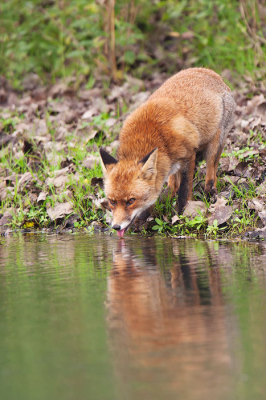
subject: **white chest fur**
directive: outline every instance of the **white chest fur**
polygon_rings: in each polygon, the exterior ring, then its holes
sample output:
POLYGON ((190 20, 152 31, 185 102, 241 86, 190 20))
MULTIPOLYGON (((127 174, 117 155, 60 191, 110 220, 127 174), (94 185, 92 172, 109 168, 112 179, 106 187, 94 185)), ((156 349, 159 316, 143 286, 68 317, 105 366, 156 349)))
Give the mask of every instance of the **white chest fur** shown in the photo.
POLYGON ((168 176, 172 175, 173 174, 174 174, 180 170, 181 166, 182 165, 178 162, 179 163, 174 164, 171 168, 168 176))

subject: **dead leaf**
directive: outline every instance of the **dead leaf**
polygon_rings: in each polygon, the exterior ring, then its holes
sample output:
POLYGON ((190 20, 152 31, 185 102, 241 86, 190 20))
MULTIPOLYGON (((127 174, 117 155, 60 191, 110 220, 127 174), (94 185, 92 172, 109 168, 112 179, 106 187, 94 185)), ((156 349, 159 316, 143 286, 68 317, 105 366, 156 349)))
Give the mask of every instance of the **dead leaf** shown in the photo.
POLYGON ((232 176, 227 175, 223 176, 221 180, 223 180, 223 181, 234 185, 238 182, 240 178, 237 176, 232 176))
POLYGON ((181 36, 179 32, 173 31, 171 32, 170 32, 167 34, 171 37, 177 38, 181 36))
POLYGON ((212 213, 216 211, 219 207, 225 206, 227 204, 228 200, 227 198, 221 196, 221 193, 217 199, 216 203, 211 205, 208 210, 208 211, 212 213))
POLYGON ((188 201, 183 213, 184 216, 187 216, 193 218, 200 214, 205 214, 207 208, 204 202, 202 201, 188 201))
POLYGON ((45 201, 47 196, 47 193, 45 192, 40 192, 40 193, 37 199, 37 203, 43 201, 45 201))
POLYGON ((48 134, 48 130, 47 125, 45 120, 36 120, 35 123, 34 127, 34 131, 35 135, 40 136, 44 136, 48 134))
POLYGON ((129 88, 129 84, 130 83, 126 82, 122 85, 124 86, 118 86, 114 85, 108 97, 108 101, 111 102, 118 99, 119 98, 124 97, 129 88))
POLYGON ((262 122, 262 118, 260 117, 256 117, 252 119, 249 124, 249 128, 252 130, 254 130, 254 129, 259 127, 260 126, 262 122))
POLYGON ((248 208, 251 209, 255 210, 255 211, 259 212, 263 211, 263 210, 265 206, 265 202, 262 200, 255 198, 251 199, 253 200, 248 201, 248 208))
POLYGON ((258 212, 258 215, 262 222, 265 227, 266 225, 266 210, 262 210, 264 211, 258 212))
POLYGON ((73 165, 74 164, 70 164, 70 165, 61 169, 54 171, 54 176, 57 177, 61 175, 66 175, 64 174, 72 173, 74 172, 73 165))
POLYGON ((0 148, 6 146, 11 142, 14 142, 16 138, 11 135, 0 135, 0 148))
POLYGON ((14 216, 8 215, 5 216, 5 214, 0 220, 0 226, 5 226, 7 225, 12 221, 13 217, 14 216))
POLYGON ((27 74, 24 78, 22 82, 22 84, 25 90, 32 90, 36 88, 40 83, 40 79, 38 75, 34 73, 30 72, 32 73, 27 74))
POLYGON ((0 183, 0 201, 4 201, 6 199, 7 195, 7 190, 6 185, 3 181, 3 183, 0 183))
POLYGON ((61 127, 56 128, 56 139, 57 141, 61 141, 65 139, 66 135, 68 134, 68 130, 63 126, 59 126, 61 127))
POLYGON ((247 103, 247 111, 246 109, 247 114, 253 114, 258 106, 262 103, 265 102, 265 99, 263 94, 261 94, 256 96, 255 96, 250 100, 247 103))
POLYGON ((109 119, 105 121, 105 122, 106 127, 110 127, 109 128, 114 126, 117 121, 117 119, 113 118, 109 118, 109 119))
POLYGON ((81 117, 81 119, 85 120, 87 119, 91 119, 92 116, 99 114, 99 110, 98 107, 94 106, 96 107, 92 107, 84 113, 81 117))
POLYGON ((194 38, 194 36, 195 36, 193 31, 188 31, 181 34, 182 39, 189 40, 194 38))
POLYGON ((73 211, 73 206, 68 202, 64 202, 66 203, 57 203, 53 208, 51 207, 47 209, 47 212, 51 220, 53 221, 57 219, 62 218, 67 215, 71 214, 73 211))
POLYGON ((51 114, 52 112, 52 115, 57 114, 65 113, 67 112, 71 112, 68 107, 67 103, 64 102, 50 101, 48 105, 48 109, 51 114))
POLYGON ((69 178, 67 175, 60 175, 54 178, 47 178, 45 182, 48 185, 52 185, 58 188, 65 186, 69 178))
POLYGON ((262 102, 264 103, 259 104, 257 108, 257 113, 262 116, 264 116, 262 117, 266 116, 266 102, 262 102))
POLYGON ((77 121, 78 117, 78 115, 77 111, 69 110, 71 111, 68 111, 65 115, 64 119, 66 124, 72 124, 72 123, 77 121))
POLYGON ((241 154, 242 158, 250 157, 248 156, 259 154, 259 150, 249 150, 241 154))
POLYGON ((2 177, 3 181, 5 181, 7 186, 11 186, 11 185, 15 186, 16 185, 16 181, 19 180, 22 175, 18 174, 19 175, 14 174, 3 178, 2 177))
POLYGON ((78 92, 78 97, 82 100, 86 101, 87 100, 94 99, 96 97, 101 97, 102 95, 102 89, 98 88, 92 88, 94 89, 87 90, 83 90, 78 92))
POLYGON ((256 229, 256 230, 251 232, 247 232, 247 236, 251 239, 262 239, 266 238, 266 227, 265 227, 261 229, 256 229))
POLYGON ((68 88, 67 84, 63 82, 56 83, 58 84, 53 85, 50 91, 50 96, 54 98, 60 96, 62 96, 68 89, 68 88))
POLYGON ((68 189, 61 194, 62 198, 68 200, 72 200, 73 198, 73 194, 71 190, 68 189))
POLYGON ((95 166, 96 163, 98 166, 100 159, 99 161, 99 156, 96 156, 91 154, 85 158, 82 163, 82 167, 90 169, 93 169, 95 166))
POLYGON ((263 183, 256 188, 256 193, 260 195, 265 195, 266 193, 266 181, 263 182, 263 183))
POLYGON ((225 190, 219 193, 218 198, 223 198, 229 200, 229 199, 233 199, 235 195, 235 194, 234 190, 230 189, 226 190, 225 190))
POLYGON ((21 176, 21 177, 18 182, 20 188, 21 186, 22 188, 22 184, 23 186, 26 182, 33 181, 35 179, 37 179, 35 173, 33 176, 32 173, 28 172, 27 172, 25 173, 21 176))
POLYGON ((231 216, 233 211, 233 207, 231 206, 225 206, 221 205, 223 206, 216 206, 215 209, 212 214, 208 219, 208 224, 213 226, 214 220, 217 220, 217 225, 219 226, 226 222, 231 216))
POLYGON ((178 221, 180 221, 180 218, 176 215, 174 215, 171 220, 171 223, 174 224, 178 221))

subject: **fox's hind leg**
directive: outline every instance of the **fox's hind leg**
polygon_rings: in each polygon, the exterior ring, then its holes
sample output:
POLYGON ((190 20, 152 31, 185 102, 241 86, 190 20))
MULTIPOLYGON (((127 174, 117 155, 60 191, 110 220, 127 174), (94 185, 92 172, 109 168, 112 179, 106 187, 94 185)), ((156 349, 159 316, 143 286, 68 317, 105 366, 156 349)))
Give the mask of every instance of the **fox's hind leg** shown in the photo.
POLYGON ((223 108, 222 117, 220 125, 220 129, 218 129, 216 134, 210 143, 205 151, 206 168, 205 187, 205 193, 209 193, 214 194, 218 192, 216 187, 217 181, 217 170, 219 162, 220 157, 226 141, 226 138, 234 122, 234 114, 236 105, 232 94, 227 92, 223 97, 222 101, 223 103, 223 108))

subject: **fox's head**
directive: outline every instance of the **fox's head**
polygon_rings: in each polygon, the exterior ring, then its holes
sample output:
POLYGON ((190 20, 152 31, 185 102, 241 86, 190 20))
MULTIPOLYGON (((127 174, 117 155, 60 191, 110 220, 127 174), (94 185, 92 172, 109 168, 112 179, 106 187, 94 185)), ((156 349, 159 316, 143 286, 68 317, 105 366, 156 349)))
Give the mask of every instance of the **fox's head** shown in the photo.
POLYGON ((123 237, 125 230, 127 230, 135 218, 137 217, 157 200, 159 193, 156 189, 157 161, 158 149, 156 148, 142 159, 138 161, 128 160, 122 160, 118 161, 104 150, 100 149, 101 160, 104 179, 105 193, 112 211, 113 216, 112 227, 117 230, 119 236, 123 237))

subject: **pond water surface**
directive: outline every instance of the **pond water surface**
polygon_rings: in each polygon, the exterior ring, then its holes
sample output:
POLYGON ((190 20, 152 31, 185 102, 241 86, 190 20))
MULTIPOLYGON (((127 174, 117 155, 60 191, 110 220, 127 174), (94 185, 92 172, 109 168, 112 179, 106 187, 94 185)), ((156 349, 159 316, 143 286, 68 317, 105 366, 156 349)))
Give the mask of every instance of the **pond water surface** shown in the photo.
POLYGON ((153 399, 210 400, 253 400, 266 399, 266 244, 239 242, 215 242, 129 236, 123 240, 107 236, 64 236, 33 234, 33 235, 2 238, 0 246, 0 391, 2 400, 118 400, 153 399))

